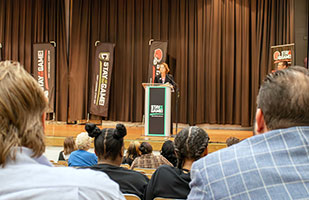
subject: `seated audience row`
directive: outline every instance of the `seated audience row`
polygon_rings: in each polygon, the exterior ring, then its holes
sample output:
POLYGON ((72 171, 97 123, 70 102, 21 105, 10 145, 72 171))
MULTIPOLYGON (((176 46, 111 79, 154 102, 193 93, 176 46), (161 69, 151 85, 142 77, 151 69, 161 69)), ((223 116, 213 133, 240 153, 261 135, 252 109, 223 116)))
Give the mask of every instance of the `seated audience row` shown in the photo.
POLYGON ((292 67, 269 74, 260 88, 257 100, 257 110, 255 120, 255 130, 256 135, 230 147, 213 153, 203 158, 207 153, 209 138, 205 131, 197 127, 191 127, 184 129, 177 134, 174 143, 177 160, 177 167, 173 167, 171 163, 161 155, 154 157, 150 143, 142 143, 139 148, 142 155, 134 159, 131 168, 140 167, 158 168, 150 180, 145 176, 137 172, 120 167, 124 151, 124 143, 123 139, 126 134, 126 128, 119 123, 115 129, 105 129, 101 130, 92 124, 86 124, 86 133, 79 134, 76 141, 78 150, 71 153, 69 160, 70 166, 83 165, 89 165, 91 169, 77 169, 66 167, 54 168, 43 154, 45 150, 44 138, 45 116, 47 102, 42 90, 36 81, 17 63, 6 61, 0 63, 0 182, 1 186, 0 199, 125 199, 122 193, 131 193, 136 194, 143 199, 152 199, 158 196, 169 198, 194 199, 309 199, 308 187, 309 169, 308 143, 309 139, 309 73, 307 69, 298 67, 292 67), (96 156, 88 152, 91 140, 89 136, 95 138, 95 152, 99 160, 99 164, 96 156))
POLYGON ((0 62, 0 182, 1 188, 0 195, 0 199, 36 200, 43 199, 103 199, 108 200, 121 199, 125 199, 123 195, 119 189, 119 185, 112 180, 104 173, 98 172, 88 169, 82 170, 66 167, 54 167, 43 154, 45 150, 44 136, 45 118, 45 112, 47 108, 47 102, 43 91, 35 79, 28 73, 23 68, 19 63, 13 63, 9 61, 0 62))

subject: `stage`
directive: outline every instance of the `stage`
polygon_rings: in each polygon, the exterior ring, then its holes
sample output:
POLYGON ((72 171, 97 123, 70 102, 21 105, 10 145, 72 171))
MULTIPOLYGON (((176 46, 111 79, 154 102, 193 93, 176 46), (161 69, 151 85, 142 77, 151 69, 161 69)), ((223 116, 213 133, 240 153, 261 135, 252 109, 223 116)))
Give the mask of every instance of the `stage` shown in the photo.
MULTIPOLYGON (((245 139, 253 135, 251 128, 243 128, 239 126, 231 125, 213 125, 203 124, 198 126, 204 129, 208 134, 210 138, 209 153, 213 152, 222 148, 225 148, 226 146, 225 142, 227 138, 232 136, 241 139, 245 139)), ((59 122, 47 121, 45 129, 46 141, 46 146, 51 146, 62 147, 65 137, 72 136, 75 138, 80 132, 85 132, 84 127, 86 125, 76 124, 67 124, 63 122, 59 122)), ((136 140, 140 142, 149 142, 153 147, 154 151, 160 151, 161 147, 165 140, 173 140, 173 137, 148 137, 144 136, 144 128, 143 124, 139 123, 122 123, 126 126, 127 130, 127 136, 125 136, 125 147, 127 148, 130 142, 136 140)), ((116 124, 121 122, 103 121, 103 126, 98 126, 100 129, 105 128, 115 128, 116 124)), ((183 124, 179 124, 178 128, 178 132, 183 128, 188 127, 188 125, 183 124)), ((174 125, 174 134, 175 132, 175 123, 174 125)))

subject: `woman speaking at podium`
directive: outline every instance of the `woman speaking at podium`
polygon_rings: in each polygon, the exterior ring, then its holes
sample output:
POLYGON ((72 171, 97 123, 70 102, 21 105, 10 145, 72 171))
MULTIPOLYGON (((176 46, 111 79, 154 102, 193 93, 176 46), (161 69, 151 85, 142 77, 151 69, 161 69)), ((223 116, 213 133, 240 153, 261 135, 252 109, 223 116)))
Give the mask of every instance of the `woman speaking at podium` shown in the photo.
POLYGON ((163 83, 161 84, 170 83, 175 89, 175 83, 172 75, 168 74, 169 70, 170 72, 168 65, 166 63, 162 63, 159 68, 160 74, 155 77, 154 83, 163 83))
MULTIPOLYGON (((174 80, 172 75, 168 74, 169 70, 170 72, 168 65, 166 63, 162 63, 160 66, 159 71, 160 69, 160 74, 155 77, 154 83, 161 83, 163 84, 170 83, 173 87, 175 90, 176 84, 174 80)), ((170 132, 172 138, 173 136, 173 124, 172 109, 171 112, 171 117, 170 132)))

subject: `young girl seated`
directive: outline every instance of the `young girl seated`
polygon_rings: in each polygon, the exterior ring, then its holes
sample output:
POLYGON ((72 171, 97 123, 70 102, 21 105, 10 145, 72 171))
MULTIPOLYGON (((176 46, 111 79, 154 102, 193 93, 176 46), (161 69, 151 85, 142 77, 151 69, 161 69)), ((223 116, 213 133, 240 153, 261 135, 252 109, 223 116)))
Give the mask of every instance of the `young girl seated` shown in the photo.
POLYGON ((120 167, 122 160, 124 152, 124 139, 123 139, 126 134, 126 127, 122 124, 117 124, 116 129, 110 128, 106 128, 101 130, 93 124, 87 124, 86 129, 90 137, 95 137, 94 144, 95 148, 95 152, 98 158, 98 164, 94 166, 90 167, 90 169, 96 170, 104 172, 113 180, 119 184, 122 193, 134 194, 138 196, 143 200, 143 195, 145 191, 145 188, 148 183, 149 179, 144 175, 138 172, 134 171, 124 168, 120 167))
POLYGON ((177 158, 177 167, 173 167, 166 165, 161 166, 156 170, 151 179, 148 185, 146 192, 146 199, 151 200, 156 197, 160 197, 180 199, 187 199, 187 195, 190 193, 189 182, 191 181, 190 176, 190 172, 193 162, 206 155, 207 153, 207 148, 209 140, 208 134, 202 129, 198 127, 190 127, 180 131, 176 136, 174 142, 175 146, 175 150, 177 158))

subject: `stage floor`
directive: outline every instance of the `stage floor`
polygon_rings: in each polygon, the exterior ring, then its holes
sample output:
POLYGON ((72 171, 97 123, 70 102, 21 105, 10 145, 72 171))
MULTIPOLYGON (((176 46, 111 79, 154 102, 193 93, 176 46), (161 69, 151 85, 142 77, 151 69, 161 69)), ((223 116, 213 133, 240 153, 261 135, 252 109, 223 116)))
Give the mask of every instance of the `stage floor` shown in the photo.
MULTIPOLYGON (((203 128, 208 134, 210 138, 209 152, 212 152, 222 148, 226 147, 225 142, 227 138, 232 136, 241 139, 245 139, 252 136, 253 132, 248 128, 244 128, 236 126, 220 125, 199 125, 199 127, 203 128)), ((64 123, 60 122, 47 122, 45 127, 46 143, 47 146, 53 146, 62 147, 65 137, 71 136, 76 137, 80 133, 85 131, 84 129, 85 125, 69 124, 64 123)), ((124 123, 127 129, 127 136, 125 136, 125 147, 127 148, 130 142, 136 140, 140 142, 146 141, 150 143, 155 151, 160 151, 161 147, 165 140, 172 140, 175 138, 169 137, 146 137, 144 134, 144 126, 140 123, 124 123)), ((103 121, 104 126, 97 126, 101 129, 104 128, 114 128, 118 122, 107 122, 103 121)), ((189 126, 187 125, 179 124, 178 132, 183 128, 189 126)), ((175 124, 174 126, 174 134, 175 132, 175 124)))

